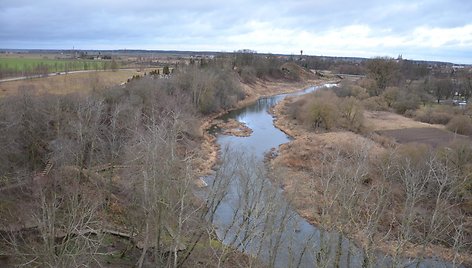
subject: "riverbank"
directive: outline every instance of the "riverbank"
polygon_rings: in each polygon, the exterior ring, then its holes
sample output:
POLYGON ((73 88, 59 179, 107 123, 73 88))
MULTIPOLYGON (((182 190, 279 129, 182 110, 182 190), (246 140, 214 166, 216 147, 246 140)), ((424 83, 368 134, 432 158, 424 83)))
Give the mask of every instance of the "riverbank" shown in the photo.
MULTIPOLYGON (((323 79, 307 79, 303 81, 270 81, 258 79, 255 83, 249 84, 240 83, 245 93, 245 98, 237 103, 234 107, 219 112, 202 119, 199 131, 202 136, 202 142, 199 149, 199 158, 196 164, 196 168, 198 176, 204 176, 211 173, 218 160, 218 154, 219 148, 216 142, 216 137, 207 131, 215 124, 215 119, 216 119, 229 112, 249 105, 257 101, 258 99, 275 95, 300 91, 306 88, 331 82, 329 80, 323 79)), ((199 180, 196 185, 203 186, 199 180)))
MULTIPOLYGON (((360 184, 353 184, 345 189, 349 194, 356 191, 361 193, 362 199, 357 201, 356 206, 362 209, 341 207, 347 204, 335 201, 327 190, 328 186, 336 188, 335 194, 343 194, 342 190, 337 191, 345 186, 343 181, 337 185, 328 185, 334 181, 317 180, 318 176, 329 177, 330 172, 342 172, 329 167, 334 160, 339 161, 338 165, 348 167, 352 164, 348 159, 359 154, 364 150, 369 165, 374 165, 396 146, 395 142, 390 139, 387 143, 385 137, 369 132, 362 135, 342 130, 316 133, 302 125, 288 115, 286 104, 293 102, 293 98, 286 98, 274 107, 271 111, 275 118, 274 125, 282 131, 295 139, 291 142, 281 145, 278 152, 269 162, 269 166, 274 174, 284 174, 277 182, 284 191, 286 198, 291 201, 296 211, 311 223, 324 229, 338 231, 348 236, 357 244, 365 249, 375 245, 375 249, 392 256, 417 258, 421 256, 436 256, 452 262, 472 264, 472 257, 470 253, 464 252, 458 254, 451 248, 436 244, 421 244, 403 241, 399 242, 390 234, 398 231, 402 210, 400 205, 403 199, 402 185, 394 183, 386 184, 375 171, 371 171, 360 184), (367 228, 368 215, 375 212, 376 197, 371 193, 386 185, 389 197, 388 205, 384 208, 387 216, 378 219, 378 226, 374 231, 367 228), (352 222, 340 223, 339 219, 348 216, 342 213, 354 213, 352 222)), ((386 129, 395 125, 407 128, 418 127, 419 123, 407 118, 382 113, 382 119, 387 117, 391 120, 381 120, 367 111, 366 122, 370 129, 379 130, 386 129)), ((422 123, 422 127, 438 128, 434 126, 427 126, 422 123)), ((419 231, 420 226, 415 226, 414 232, 419 231)))

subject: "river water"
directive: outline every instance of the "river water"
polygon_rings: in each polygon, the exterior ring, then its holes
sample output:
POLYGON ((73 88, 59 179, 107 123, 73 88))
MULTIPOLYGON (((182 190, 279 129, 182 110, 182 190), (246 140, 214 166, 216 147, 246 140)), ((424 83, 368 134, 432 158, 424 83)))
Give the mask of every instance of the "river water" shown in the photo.
MULTIPOLYGON (((454 265, 432 258, 419 260, 402 258, 397 259, 378 253, 367 254, 348 239, 338 233, 324 231, 310 224, 296 212, 284 198, 282 190, 267 179, 263 162, 266 153, 284 143, 288 142, 292 139, 273 125, 273 117, 268 112, 270 108, 286 97, 309 93, 321 87, 312 87, 296 93, 278 95, 259 99, 256 103, 229 113, 220 118, 224 120, 231 118, 244 123, 254 131, 249 137, 241 137, 218 135, 216 140, 221 147, 221 162, 216 173, 203 179, 210 185, 206 194, 224 191, 225 198, 216 206, 214 215, 211 219, 219 239, 225 243, 254 256, 258 256, 261 261, 270 266, 277 267, 437 267, 454 267, 454 265)), ((335 85, 327 84, 328 88, 335 85)))

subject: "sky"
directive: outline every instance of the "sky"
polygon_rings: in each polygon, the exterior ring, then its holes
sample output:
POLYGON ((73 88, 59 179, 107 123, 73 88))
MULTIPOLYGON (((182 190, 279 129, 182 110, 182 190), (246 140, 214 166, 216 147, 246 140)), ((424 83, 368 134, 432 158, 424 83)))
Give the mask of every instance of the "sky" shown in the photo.
POLYGON ((410 1, 382 0, 335 0, 331 1, 313 0, 196 0, 189 1, 175 0, 0 0, 0 48, 19 49, 135 49, 233 52, 240 49, 251 49, 261 53, 301 54, 312 55, 365 57, 385 56, 396 57, 401 54, 404 59, 433 60, 472 64, 472 1, 438 0, 410 1))

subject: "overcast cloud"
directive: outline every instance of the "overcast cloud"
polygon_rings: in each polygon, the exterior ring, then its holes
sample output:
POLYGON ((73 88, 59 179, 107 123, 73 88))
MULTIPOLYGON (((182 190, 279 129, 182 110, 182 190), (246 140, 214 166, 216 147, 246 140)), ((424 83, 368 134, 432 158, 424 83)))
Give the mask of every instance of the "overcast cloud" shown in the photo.
POLYGON ((81 49, 142 49, 232 51, 245 48, 262 52, 296 54, 303 50, 305 54, 320 55, 373 57, 378 56, 396 56, 400 54, 409 59, 438 60, 472 64, 472 1, 436 1, 432 0, 420 1, 362 1, 280 0, 276 1, 260 0, 225 0, 195 0, 191 1, 175 0, 133 0, 0 0, 0 48, 37 48, 68 49, 73 47, 81 49))

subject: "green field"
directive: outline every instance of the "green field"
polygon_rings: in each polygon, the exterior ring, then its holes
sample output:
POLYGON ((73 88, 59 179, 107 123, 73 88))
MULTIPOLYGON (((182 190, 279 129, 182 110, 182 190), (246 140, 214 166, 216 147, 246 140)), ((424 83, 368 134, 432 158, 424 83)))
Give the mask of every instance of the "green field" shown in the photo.
POLYGON ((12 76, 21 75, 38 74, 69 71, 86 70, 96 70, 111 69, 112 61, 98 60, 60 59, 23 58, 19 57, 0 57, 0 76, 12 76))

